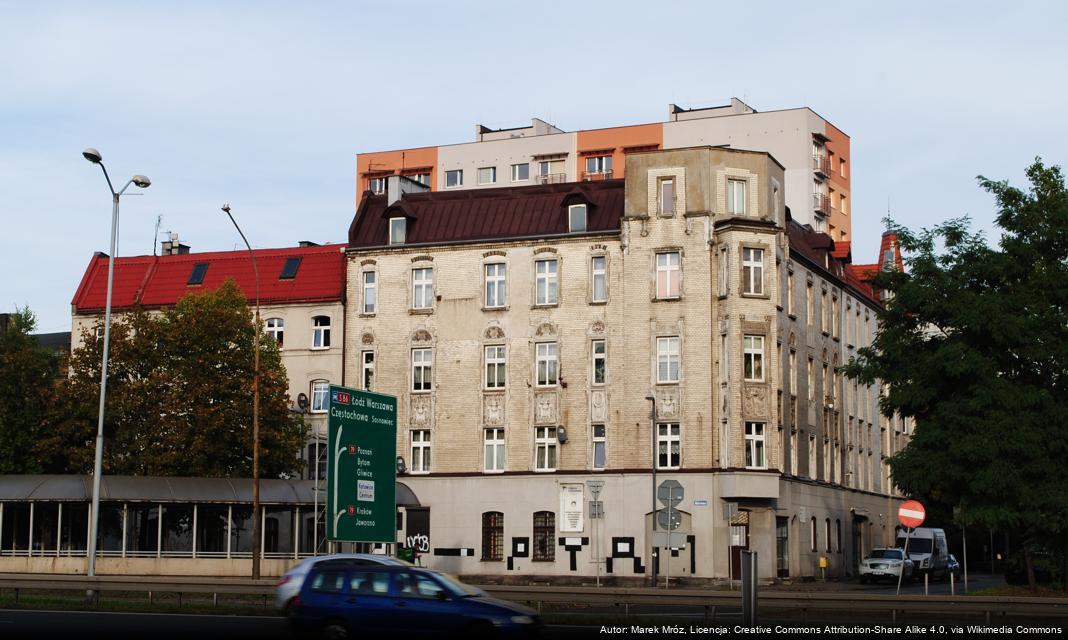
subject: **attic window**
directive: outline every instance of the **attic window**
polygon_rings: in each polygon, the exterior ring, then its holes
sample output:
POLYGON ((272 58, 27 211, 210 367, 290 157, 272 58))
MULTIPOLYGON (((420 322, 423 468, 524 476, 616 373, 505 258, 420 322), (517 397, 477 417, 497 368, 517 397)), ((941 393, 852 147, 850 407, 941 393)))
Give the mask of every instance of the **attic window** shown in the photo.
POLYGON ((196 263, 187 282, 187 285, 199 285, 203 283, 209 263, 196 263))
POLYGON ((583 204, 569 206, 569 233, 584 232, 587 230, 587 205, 583 204))
POLYGON ((402 217, 389 218, 389 245, 395 245, 404 244, 406 237, 406 219, 402 217))
POLYGON ((279 277, 281 279, 294 279, 302 260, 302 257, 291 257, 287 258, 283 268, 279 277))

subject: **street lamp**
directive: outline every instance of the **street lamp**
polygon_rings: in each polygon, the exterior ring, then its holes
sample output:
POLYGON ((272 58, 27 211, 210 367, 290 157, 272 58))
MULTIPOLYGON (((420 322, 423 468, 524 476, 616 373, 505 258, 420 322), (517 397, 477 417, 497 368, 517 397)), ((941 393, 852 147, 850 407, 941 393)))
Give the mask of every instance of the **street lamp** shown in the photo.
POLYGON ((261 549, 260 520, 260 500, 259 455, 260 444, 259 431, 260 371, 260 332, 261 328, 260 309, 260 283, 255 254, 241 229, 231 214, 230 206, 227 202, 221 208, 227 215, 237 230, 249 251, 251 258, 254 272, 256 291, 255 308, 254 355, 254 367, 253 428, 253 507, 252 512, 253 522, 252 579, 260 579, 260 553, 261 549))
MULTIPOLYGON (((657 525, 656 487, 657 455, 656 410, 656 398, 654 394, 650 393, 644 398, 651 402, 651 407, 650 420, 652 436, 652 493, 651 530, 655 536, 657 525)), ((659 555, 655 545, 655 541, 651 540, 650 548, 653 556, 651 559, 651 587, 655 588, 657 585, 657 562, 659 555)))
MULTIPOLYGON (((95 565, 99 516, 100 480, 102 471, 103 432, 110 336, 112 292, 115 255, 117 250, 117 234, 120 198, 131 184, 143 189, 149 187, 151 183, 147 177, 139 174, 133 176, 117 193, 114 189, 102 160, 102 155, 94 148, 88 148, 83 151, 83 156, 89 161, 101 167, 113 198, 113 206, 105 314, 105 319, 97 434, 96 438, 91 515, 88 551, 88 576, 95 576, 95 565)), ((91 598, 93 593, 91 589, 88 594, 91 598)))

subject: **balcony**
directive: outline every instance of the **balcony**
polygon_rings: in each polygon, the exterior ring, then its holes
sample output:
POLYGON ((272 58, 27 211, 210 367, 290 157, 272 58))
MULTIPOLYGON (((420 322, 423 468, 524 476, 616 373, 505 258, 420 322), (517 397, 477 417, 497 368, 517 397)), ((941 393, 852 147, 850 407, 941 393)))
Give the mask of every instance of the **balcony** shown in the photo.
POLYGON ((554 184, 567 182, 567 177, 565 173, 554 173, 552 174, 545 174, 536 176, 536 180, 538 184, 554 184))
POLYGON ((813 207, 814 211, 821 213, 827 216, 829 216, 831 212, 830 199, 827 194, 819 193, 813 193, 813 207))
POLYGON ((607 171, 591 172, 583 171, 582 176, 582 181, 595 181, 612 179, 613 175, 613 171, 609 170, 607 171))
POLYGON ((831 174, 831 166, 829 157, 824 155, 812 155, 813 165, 813 170, 820 178, 828 178, 831 174))

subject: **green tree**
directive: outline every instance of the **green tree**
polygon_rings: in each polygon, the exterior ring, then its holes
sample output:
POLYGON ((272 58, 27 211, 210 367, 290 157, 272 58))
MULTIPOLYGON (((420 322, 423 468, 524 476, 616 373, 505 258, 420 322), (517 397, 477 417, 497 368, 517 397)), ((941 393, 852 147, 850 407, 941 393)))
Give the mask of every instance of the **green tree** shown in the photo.
MULTIPOLYGON (((137 309, 118 320, 113 319, 105 419, 104 473, 112 474, 220 477, 250 477, 252 464, 252 426, 254 321, 242 293, 231 280, 215 290, 186 295, 173 307, 156 314, 137 309)), ((51 432, 36 449, 46 469, 64 473, 87 473, 93 468, 102 343, 88 330, 82 336, 84 346, 71 355, 71 377, 51 416, 51 432)), ((274 477, 299 471, 298 454, 306 438, 302 416, 289 410, 287 378, 275 342, 263 339, 261 345, 260 426, 260 477, 274 477)))
POLYGON ((53 395, 58 366, 55 354, 39 347, 32 334, 36 326, 35 315, 27 308, 22 308, 7 317, 6 327, 0 333, 0 474, 34 473, 41 471, 38 462, 32 455, 28 455, 40 434, 44 413, 53 395))
POLYGON ((967 218, 955 219, 917 233, 891 223, 906 257, 907 272, 882 272, 873 283, 892 296, 879 316, 881 327, 873 345, 843 369, 847 375, 868 384, 881 379, 889 388, 882 400, 882 411, 915 418, 916 429, 908 446, 889 460, 897 484, 906 492, 949 507, 961 505, 963 522, 1013 532, 1023 543, 1030 584, 1034 586, 1033 549, 1059 544, 1068 532, 1068 231, 1068 197, 1060 168, 1045 166, 1039 158, 1026 170, 1030 185, 1027 191, 979 176, 979 184, 996 198, 1001 238, 995 247, 971 229, 967 218))

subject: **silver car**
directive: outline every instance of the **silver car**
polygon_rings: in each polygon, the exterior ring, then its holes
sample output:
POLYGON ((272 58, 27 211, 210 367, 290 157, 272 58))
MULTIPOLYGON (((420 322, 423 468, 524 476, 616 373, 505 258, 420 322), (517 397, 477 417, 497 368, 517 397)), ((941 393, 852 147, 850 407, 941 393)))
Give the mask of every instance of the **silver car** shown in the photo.
POLYGON ((912 560, 903 558, 903 550, 895 548, 877 548, 872 550, 870 554, 861 561, 859 569, 859 578, 861 583, 875 582, 880 579, 905 580, 910 580, 914 571, 914 564, 912 560))
POLYGON ((275 607, 289 616, 291 612, 290 608, 294 599, 299 593, 306 577, 313 566, 319 563, 330 561, 336 561, 354 564, 406 566, 415 566, 406 561, 389 556, 377 554, 358 553, 360 554, 335 554, 311 557, 301 561, 292 567, 278 580, 276 588, 275 607))

